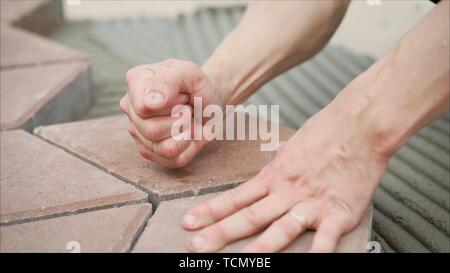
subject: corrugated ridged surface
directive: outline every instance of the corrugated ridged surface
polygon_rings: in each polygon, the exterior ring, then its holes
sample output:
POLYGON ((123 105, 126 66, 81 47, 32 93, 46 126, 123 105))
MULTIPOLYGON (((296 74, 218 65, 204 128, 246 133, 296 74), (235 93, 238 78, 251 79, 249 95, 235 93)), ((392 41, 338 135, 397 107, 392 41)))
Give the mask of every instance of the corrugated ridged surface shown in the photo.
MULTIPOLYGON (((159 18, 135 18, 86 23, 69 24, 51 37, 60 41, 79 48, 90 54, 94 69, 94 82, 96 89, 97 103, 85 117, 89 118, 108 115, 119 112, 117 105, 120 98, 124 93, 125 87, 122 79, 127 67, 144 63, 153 63, 169 58, 180 58, 202 63, 230 30, 235 26, 243 12, 243 8, 207 9, 188 16, 180 16, 175 19, 159 18), (87 30, 91 26, 91 36, 87 30)), ((381 242, 384 252, 450 252, 450 246, 450 178, 450 133, 449 114, 423 129, 409 140, 406 146, 401 149, 392 160, 374 199, 375 206, 372 239, 381 242)), ((371 57, 357 55, 343 48, 328 45, 323 51, 302 66, 297 67, 278 77, 248 99, 247 103, 256 104, 280 104, 280 122, 297 129, 311 116, 331 101, 336 94, 357 75, 369 67, 374 61, 371 57)))

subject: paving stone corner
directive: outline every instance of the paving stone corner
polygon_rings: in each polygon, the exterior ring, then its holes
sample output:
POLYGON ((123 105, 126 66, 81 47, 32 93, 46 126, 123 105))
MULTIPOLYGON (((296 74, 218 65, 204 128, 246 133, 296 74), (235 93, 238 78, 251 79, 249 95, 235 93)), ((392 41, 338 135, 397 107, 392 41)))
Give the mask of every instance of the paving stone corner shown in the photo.
POLYGON ((126 183, 103 171, 32 135, 22 130, 1 131, 1 157, 0 204, 0 225, 8 225, 44 219, 52 217, 72 214, 97 209, 129 204, 148 202, 148 195, 134 186, 126 183))
POLYGON ((12 26, 1 24, 1 90, 1 130, 8 130, 20 128, 30 131, 37 126, 72 121, 82 116, 92 104, 93 99, 90 64, 86 56, 78 51, 66 48, 37 35, 12 26))
POLYGON ((10 24, 41 35, 48 35, 49 33, 63 25, 64 21, 63 6, 64 1, 60 0, 2 0, 0 3, 1 23, 10 24))
POLYGON ((46 38, 10 25, 4 24, 0 24, 1 36, 0 42, 1 46, 1 58, 0 62, 2 70, 10 68, 15 68, 20 66, 43 65, 45 64, 80 60, 88 61, 88 57, 83 53, 77 50, 68 48, 58 44, 46 38))
POLYGON ((1 130, 9 130, 19 128, 30 131, 37 126, 65 122, 74 120, 79 117, 91 106, 93 99, 93 95, 91 91, 90 66, 88 62, 84 61, 63 63, 40 66, 25 67, 3 70, 0 71, 1 83, 1 130))

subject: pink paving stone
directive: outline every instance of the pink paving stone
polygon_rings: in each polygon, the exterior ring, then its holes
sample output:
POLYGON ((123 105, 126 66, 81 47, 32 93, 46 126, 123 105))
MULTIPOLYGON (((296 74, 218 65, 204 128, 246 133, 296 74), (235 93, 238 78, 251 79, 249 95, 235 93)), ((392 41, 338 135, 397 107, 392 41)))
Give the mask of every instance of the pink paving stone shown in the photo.
POLYGON ((71 252, 76 250, 71 246, 76 247, 78 241, 80 247, 79 252, 124 252, 129 250, 133 242, 143 227, 148 218, 151 214, 151 204, 139 204, 121 207, 95 211, 74 215, 15 225, 2 227, 0 229, 0 252, 71 252))
POLYGON ((18 66, 33 65, 73 60, 86 60, 86 57, 81 53, 75 50, 69 49, 40 36, 14 27, 3 24, 2 23, 0 28, 1 36, 0 42, 1 46, 0 52, 1 58, 1 69, 9 68, 18 66))
POLYGON ((147 195, 133 186, 123 182, 116 178, 67 153, 61 149, 53 146, 21 130, 1 132, 1 162, 0 199, 0 224, 15 222, 30 218, 40 218, 54 215, 71 213, 83 210, 94 208, 147 200, 147 195))
MULTIPOLYGON (((267 163, 273 158, 275 152, 260 152, 260 141, 216 141, 199 154, 193 162, 183 169, 177 170, 170 170, 160 167, 156 164, 141 157, 138 153, 133 140, 127 131, 128 120, 124 115, 105 118, 37 128, 36 133, 45 139, 62 147, 84 158, 129 181, 136 183, 158 195, 162 199, 170 199, 200 193, 215 191, 229 187, 237 183, 245 181, 254 175, 267 163)), ((286 139, 294 133, 292 129, 280 127, 280 139, 286 139)))
MULTIPOLYGON (((185 231, 181 226, 181 222, 185 212, 200 202, 216 196, 216 193, 204 196, 194 197, 161 202, 154 215, 150 218, 144 231, 138 240, 132 252, 188 252, 187 245, 189 238, 193 236, 193 232, 185 231)), ((371 218, 372 210, 371 208, 359 225, 352 231, 341 238, 336 250, 338 252, 366 252, 366 247, 370 236, 371 218)), ((307 252, 311 245, 314 233, 313 231, 308 231, 297 239, 281 252, 307 252)), ((255 236, 238 241, 225 247, 221 252, 239 252, 250 242, 258 236, 255 236)))
POLYGON ((40 66, 20 67, 11 69, 1 70, 0 74, 1 80, 1 129, 9 129, 23 127, 30 129, 37 125, 48 124, 70 121, 80 116, 91 104, 92 98, 89 75, 89 64, 84 61, 78 61, 76 62, 70 62, 40 66))
POLYGON ((63 6, 63 1, 57 0, 58 1, 44 0, 2 0, 0 3, 0 17, 2 22, 14 25, 39 34, 46 35, 56 28, 62 25, 64 20, 62 4, 63 6))

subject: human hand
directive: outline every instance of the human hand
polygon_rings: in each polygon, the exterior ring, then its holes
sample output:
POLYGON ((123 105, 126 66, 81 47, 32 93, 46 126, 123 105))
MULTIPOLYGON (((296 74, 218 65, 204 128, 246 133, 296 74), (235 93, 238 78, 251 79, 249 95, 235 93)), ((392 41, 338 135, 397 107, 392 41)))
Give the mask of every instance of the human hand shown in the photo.
POLYGON ((260 236, 243 249, 244 252, 273 252, 281 250, 308 229, 316 230, 310 252, 333 252, 341 236, 355 228, 362 219, 386 167, 389 157, 380 151, 369 136, 358 115, 348 115, 347 112, 330 105, 307 121, 303 126, 278 152, 275 158, 253 178, 241 185, 195 207, 184 216, 182 225, 187 230, 200 230, 189 242, 189 249, 194 252, 213 252, 219 250, 231 242, 253 235, 265 229, 260 236))
MULTIPOLYGON (((202 106, 213 104, 223 107, 224 102, 221 94, 208 76, 194 63, 174 59, 170 59, 160 63, 148 65, 140 65, 128 71, 126 77, 128 92, 120 102, 120 108, 129 118, 130 123, 128 130, 135 141, 140 154, 145 158, 168 168, 180 168, 185 166, 194 158, 196 154, 208 144, 208 140, 189 140, 177 138, 171 135, 171 128, 178 118, 171 116, 172 109, 178 105, 190 105, 192 114, 193 97, 202 97, 202 106)), ((186 117, 193 122, 193 116, 186 117)))

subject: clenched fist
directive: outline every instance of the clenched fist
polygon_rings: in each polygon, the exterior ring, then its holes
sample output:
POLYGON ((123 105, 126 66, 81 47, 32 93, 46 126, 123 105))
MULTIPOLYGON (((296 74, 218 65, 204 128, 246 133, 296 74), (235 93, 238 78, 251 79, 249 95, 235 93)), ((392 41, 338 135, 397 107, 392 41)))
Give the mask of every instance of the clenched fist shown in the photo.
POLYGON ((194 63, 180 60, 170 59, 159 63, 148 65, 141 65, 129 70, 126 75, 127 93, 120 101, 120 108, 128 116, 130 121, 128 131, 135 141, 140 154, 145 158, 168 168, 181 168, 187 165, 210 141, 204 140, 189 140, 177 138, 171 134, 173 124, 179 119, 189 119, 194 122, 192 115, 179 117, 171 115, 172 109, 178 105, 187 105, 192 109, 195 97, 202 97, 202 107, 212 104, 218 105, 223 108, 224 104, 222 95, 204 71, 194 63))

